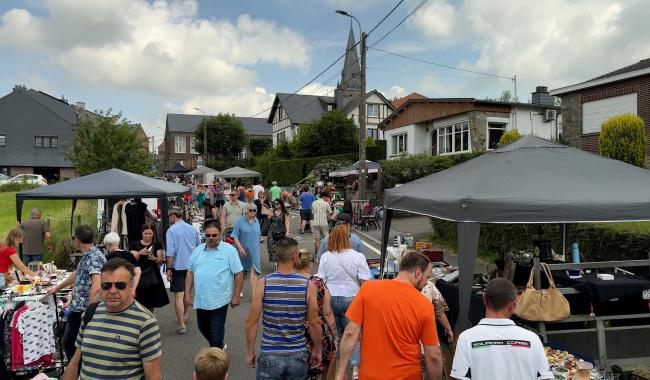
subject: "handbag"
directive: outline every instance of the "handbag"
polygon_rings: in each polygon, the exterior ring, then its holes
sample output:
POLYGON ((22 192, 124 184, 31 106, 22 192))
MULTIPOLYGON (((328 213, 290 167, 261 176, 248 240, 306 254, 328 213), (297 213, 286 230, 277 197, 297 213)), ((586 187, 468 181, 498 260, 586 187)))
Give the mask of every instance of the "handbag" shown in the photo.
POLYGON ((268 236, 268 233, 271 222, 269 218, 267 218, 263 220, 261 226, 261 235, 264 236, 268 236))
POLYGON ((148 266, 142 269, 138 287, 147 288, 159 284, 159 279, 153 266, 148 266))
POLYGON ((530 277, 525 290, 518 298, 514 313, 521 318, 531 321, 546 322, 559 321, 570 317, 570 306, 567 300, 564 296, 556 287, 549 268, 546 263, 540 263, 549 283, 549 288, 537 290, 533 287, 534 269, 531 269, 530 277))

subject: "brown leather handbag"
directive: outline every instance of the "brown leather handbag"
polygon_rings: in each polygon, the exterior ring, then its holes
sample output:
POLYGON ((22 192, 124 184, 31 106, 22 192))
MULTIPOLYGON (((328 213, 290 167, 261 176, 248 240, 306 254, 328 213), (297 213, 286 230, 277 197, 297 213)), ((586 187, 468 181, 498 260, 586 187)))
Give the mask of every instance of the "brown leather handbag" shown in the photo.
POLYGON ((564 296, 556 287, 548 265, 544 263, 540 263, 541 267, 546 275, 549 282, 549 288, 537 290, 533 287, 534 269, 531 269, 530 277, 525 290, 518 298, 514 313, 519 317, 530 321, 547 322, 557 321, 565 319, 570 316, 570 306, 567 300, 564 296))

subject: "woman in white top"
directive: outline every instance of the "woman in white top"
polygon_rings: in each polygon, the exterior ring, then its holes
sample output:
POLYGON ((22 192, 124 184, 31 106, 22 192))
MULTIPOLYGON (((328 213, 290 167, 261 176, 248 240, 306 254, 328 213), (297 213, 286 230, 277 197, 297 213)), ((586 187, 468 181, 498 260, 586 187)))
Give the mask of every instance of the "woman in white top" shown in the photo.
MULTIPOLYGON (((338 337, 342 337, 348 322, 345 314, 352 301, 359 290, 362 283, 372 277, 364 255, 351 249, 350 237, 345 226, 338 225, 331 232, 328 239, 328 250, 321 257, 317 276, 324 280, 331 292, 331 302, 337 329, 338 337)), ((357 342, 350 362, 354 379, 358 378, 359 356, 359 346, 357 342)))

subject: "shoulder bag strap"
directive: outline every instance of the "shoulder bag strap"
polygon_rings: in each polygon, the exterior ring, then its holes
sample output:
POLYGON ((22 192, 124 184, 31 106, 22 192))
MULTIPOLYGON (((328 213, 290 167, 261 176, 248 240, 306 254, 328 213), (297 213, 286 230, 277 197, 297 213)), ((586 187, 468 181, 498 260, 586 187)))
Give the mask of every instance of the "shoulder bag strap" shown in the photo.
POLYGON ((338 253, 331 252, 332 254, 335 258, 339 265, 350 278, 359 286, 361 286, 361 284, 357 276, 352 276, 348 271, 342 264, 339 258, 338 257, 338 253))
POLYGON ((540 263, 544 271, 549 282, 549 286, 552 288, 555 288, 556 286, 554 282, 550 268, 547 263, 540 263))
POLYGON ((529 279, 526 287, 528 288, 532 288, 533 286, 533 281, 536 268, 534 264, 531 268, 529 279))

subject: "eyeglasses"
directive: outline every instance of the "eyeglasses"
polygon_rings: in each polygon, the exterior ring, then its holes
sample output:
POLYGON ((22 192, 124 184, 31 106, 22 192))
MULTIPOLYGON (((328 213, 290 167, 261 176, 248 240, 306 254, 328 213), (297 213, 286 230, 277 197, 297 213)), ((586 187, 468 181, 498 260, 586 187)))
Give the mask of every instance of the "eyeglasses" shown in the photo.
POLYGON ((111 289, 114 285, 117 290, 123 290, 127 287, 127 283, 123 281, 118 281, 120 282, 102 282, 101 284, 101 288, 106 291, 111 289))
POLYGON ((220 235, 216 234, 205 234, 205 237, 217 237, 220 235))
POLYGON ((233 197, 237 196, 237 194, 230 194, 231 197, 233 197))
POLYGON ((257 209, 249 209, 248 212, 257 212, 257 209))

